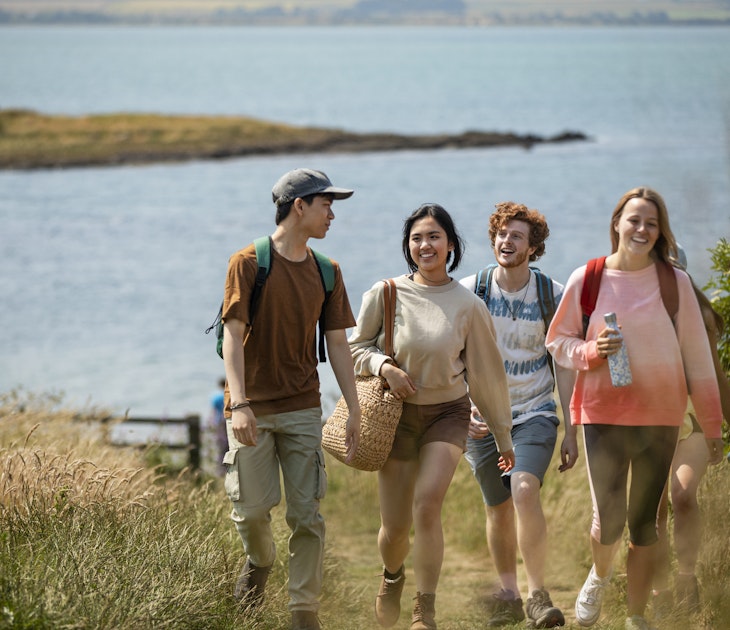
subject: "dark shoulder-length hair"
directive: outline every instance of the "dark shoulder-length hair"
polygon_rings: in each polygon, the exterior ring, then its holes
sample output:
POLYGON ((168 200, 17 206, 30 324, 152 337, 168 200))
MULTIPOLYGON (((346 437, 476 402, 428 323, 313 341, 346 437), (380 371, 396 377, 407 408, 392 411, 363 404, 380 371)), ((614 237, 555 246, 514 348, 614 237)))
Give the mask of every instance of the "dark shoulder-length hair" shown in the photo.
POLYGON ((653 248, 653 253, 656 258, 672 264, 678 260, 678 252, 677 243, 671 229, 666 205, 661 195, 656 191, 647 187, 637 187, 626 192, 621 198, 613 211, 609 230, 612 246, 612 254, 618 250, 619 236, 615 228, 628 201, 636 198, 650 200, 657 209, 658 222, 660 234, 653 248))
POLYGON ((465 245, 463 240, 457 231, 453 220, 448 212, 440 205, 433 203, 425 203, 420 206, 405 220, 403 228, 402 250, 410 272, 415 272, 418 268, 410 253, 409 243, 411 230, 415 222, 423 218, 432 217, 445 232, 449 243, 453 246, 453 251, 450 251, 447 257, 447 262, 452 261, 447 271, 452 272, 457 269, 461 261, 465 245))

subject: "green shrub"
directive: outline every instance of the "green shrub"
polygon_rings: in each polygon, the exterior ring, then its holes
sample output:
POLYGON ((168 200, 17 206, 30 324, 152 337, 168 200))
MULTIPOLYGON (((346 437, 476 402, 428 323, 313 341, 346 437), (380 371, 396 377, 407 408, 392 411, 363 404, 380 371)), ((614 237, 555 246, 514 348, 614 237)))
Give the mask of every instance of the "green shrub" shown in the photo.
POLYGON ((730 371, 730 243, 723 237, 714 248, 707 250, 711 253, 712 269, 716 273, 702 289, 708 293, 714 309, 722 316, 725 322, 725 327, 718 344, 718 351, 723 367, 726 372, 730 371))

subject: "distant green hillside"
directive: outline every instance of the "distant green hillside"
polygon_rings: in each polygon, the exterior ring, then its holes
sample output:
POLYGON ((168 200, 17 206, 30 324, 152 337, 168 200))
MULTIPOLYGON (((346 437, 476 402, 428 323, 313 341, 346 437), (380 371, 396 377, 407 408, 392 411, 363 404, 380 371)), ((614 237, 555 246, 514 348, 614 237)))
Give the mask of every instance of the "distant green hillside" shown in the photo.
POLYGON ((517 24, 564 25, 568 24, 619 25, 730 24, 730 2, 726 0, 643 0, 597 0, 548 2, 525 0, 331 0, 293 1, 279 0, 0 0, 0 24, 30 23, 154 23, 271 25, 288 24, 404 24, 427 25, 488 25, 517 24))

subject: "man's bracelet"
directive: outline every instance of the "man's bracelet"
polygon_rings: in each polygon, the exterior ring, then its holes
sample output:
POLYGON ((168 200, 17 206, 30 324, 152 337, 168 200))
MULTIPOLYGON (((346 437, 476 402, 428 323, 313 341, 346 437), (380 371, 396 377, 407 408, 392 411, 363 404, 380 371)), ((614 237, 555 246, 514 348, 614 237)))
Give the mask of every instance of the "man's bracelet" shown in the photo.
POLYGON ((245 402, 235 403, 231 404, 230 409, 232 411, 250 406, 250 402, 248 401, 243 401, 245 402))

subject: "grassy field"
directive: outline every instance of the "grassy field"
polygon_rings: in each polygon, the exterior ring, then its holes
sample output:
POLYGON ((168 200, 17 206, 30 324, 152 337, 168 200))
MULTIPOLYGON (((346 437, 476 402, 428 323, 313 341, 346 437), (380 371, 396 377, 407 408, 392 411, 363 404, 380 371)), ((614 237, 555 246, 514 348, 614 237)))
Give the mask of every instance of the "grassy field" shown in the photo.
MULTIPOLYGON (((0 395, 0 628, 175 628, 271 630, 288 627, 286 580, 286 527, 281 506, 274 511, 274 525, 279 550, 264 609, 256 617, 245 617, 230 594, 243 561, 241 545, 228 518, 229 505, 220 480, 152 466, 161 461, 158 452, 110 447, 106 440, 108 413, 100 409, 65 409, 62 398, 14 390, 0 395)), ((320 615, 324 629, 349 630, 377 627, 371 612, 381 567, 375 543, 378 524, 376 474, 355 471, 328 459, 329 491, 322 505, 328 529, 325 587, 320 615)), ((480 494, 463 460, 448 496, 443 516, 446 539, 446 556, 437 598, 437 619, 441 630, 485 628, 485 604, 495 582, 484 540, 484 520, 480 494)), ((591 563, 587 538, 590 504, 583 463, 569 473, 559 474, 554 460, 542 493, 551 536, 546 585, 574 628, 573 601, 591 563)), ((662 628, 730 628, 730 606, 727 583, 730 576, 729 497, 730 466, 725 463, 710 470, 702 486, 701 499, 706 526, 699 569, 705 607, 693 619, 680 618, 662 628)), ((622 553, 598 629, 624 628, 624 557, 622 553)), ((407 609, 415 587, 409 564, 403 606, 407 609)), ((409 610, 405 611, 395 630, 409 628, 409 610)))

